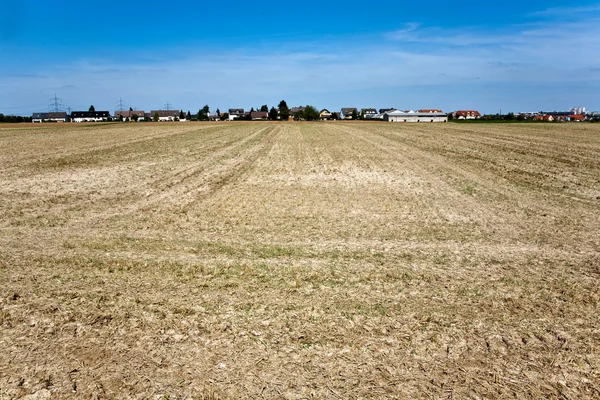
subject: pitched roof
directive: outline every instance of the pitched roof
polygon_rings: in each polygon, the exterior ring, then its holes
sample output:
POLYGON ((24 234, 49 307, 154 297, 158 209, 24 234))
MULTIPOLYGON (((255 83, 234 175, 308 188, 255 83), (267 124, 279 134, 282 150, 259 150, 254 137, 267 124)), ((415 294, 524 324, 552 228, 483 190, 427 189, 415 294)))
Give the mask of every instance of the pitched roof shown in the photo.
POLYGON ((268 116, 268 112, 254 111, 256 112, 251 112, 251 115, 252 119, 266 119, 268 116))
POLYGON ((59 119, 68 117, 66 112, 48 112, 48 118, 51 119, 59 119))
POLYGON ((458 110, 457 112, 456 110, 456 115, 461 116, 472 116, 479 117, 482 115, 476 110, 458 110))
POLYGON ((423 113, 442 113, 442 110, 436 109, 421 109, 416 112, 423 113))
POLYGON ((159 117, 178 117, 180 113, 180 111, 178 110, 151 110, 151 113, 153 117, 157 112, 159 117))
POLYGON ((146 113, 142 110, 130 110, 132 111, 126 110, 116 110, 113 115, 117 118, 121 116, 125 117, 124 118, 128 117, 132 117, 134 115, 140 116, 144 116, 146 113))

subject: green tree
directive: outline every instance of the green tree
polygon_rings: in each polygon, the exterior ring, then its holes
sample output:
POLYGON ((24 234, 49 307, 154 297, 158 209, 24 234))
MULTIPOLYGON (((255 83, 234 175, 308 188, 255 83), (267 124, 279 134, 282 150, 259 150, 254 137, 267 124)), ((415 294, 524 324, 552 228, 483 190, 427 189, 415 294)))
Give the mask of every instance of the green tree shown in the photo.
POLYGON ((192 118, 190 111, 188 109, 187 115, 186 113, 186 118, 187 120, 191 120, 192 118))
POLYGON ((92 104, 89 108, 89 112, 95 112, 95 108, 92 104))
POLYGON ((153 121, 157 122, 158 120, 159 122, 159 113, 157 112, 155 112, 153 117, 153 121))
POLYGON ((139 119, 139 115, 137 114, 133 114, 131 118, 133 121, 137 122, 139 119))
POLYGON ((355 108, 352 112, 352 120, 357 120, 358 118, 358 113, 356 109, 355 108))
POLYGON ((339 118, 339 117, 337 112, 333 112, 331 116, 331 119, 334 120, 338 120, 339 118))
POLYGON ((262 105, 260 109, 261 112, 268 112, 269 110, 267 105, 265 104, 266 105, 262 105))
POLYGON ((181 120, 185 119, 185 115, 183 111, 184 110, 180 110, 179 119, 181 120))
POLYGON ((221 122, 222 121, 224 121, 229 119, 229 113, 226 112, 220 115, 221 122))
POLYGON ((217 108, 216 113, 219 118, 220 118, 221 114, 220 110, 218 109, 220 108, 217 108))
POLYGON ((208 117, 209 111, 209 106, 207 105, 206 104, 203 108, 198 111, 197 116, 197 120, 202 121, 206 121, 210 118, 208 117))
POLYGON ((274 121, 277 120, 278 114, 277 108, 276 110, 275 107, 273 107, 269 110, 268 117, 269 119, 274 121))
POLYGON ((279 115, 281 119, 281 120, 286 121, 288 120, 290 115, 290 111, 288 107, 286 102, 283 100, 279 103, 278 107, 279 111, 279 115))
POLYGON ((318 120, 320 116, 318 110, 314 107, 308 104, 305 108, 303 113, 306 120, 311 121, 318 120))

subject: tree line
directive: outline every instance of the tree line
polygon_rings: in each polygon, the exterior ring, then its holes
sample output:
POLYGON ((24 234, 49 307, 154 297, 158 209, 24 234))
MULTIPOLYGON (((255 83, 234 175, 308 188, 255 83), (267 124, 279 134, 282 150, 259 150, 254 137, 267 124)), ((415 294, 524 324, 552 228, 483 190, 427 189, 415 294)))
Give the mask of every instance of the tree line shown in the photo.
POLYGON ((4 116, 6 115, 0 113, 0 123, 15 123, 32 122, 32 118, 28 117, 9 115, 4 116))
MULTIPOLYGON (((319 119, 320 115, 318 110, 314 106, 308 105, 298 111, 292 112, 285 100, 281 100, 276 109, 273 105, 270 109, 266 104, 256 108, 252 107, 248 113, 242 116, 236 117, 233 120, 252 120, 252 113, 257 112, 262 112, 267 113, 266 119, 275 121, 276 120, 289 120, 291 116, 295 120, 306 120, 310 121, 319 119)), ((199 109, 197 113, 192 115, 188 109, 187 115, 181 109, 179 116, 180 120, 184 119, 188 120, 207 121, 210 119, 210 107, 206 104, 203 108, 199 109)), ((229 120, 229 113, 223 113, 217 108, 215 113, 217 118, 221 120, 229 120)), ((153 119, 158 121, 158 115, 154 115, 153 119)))

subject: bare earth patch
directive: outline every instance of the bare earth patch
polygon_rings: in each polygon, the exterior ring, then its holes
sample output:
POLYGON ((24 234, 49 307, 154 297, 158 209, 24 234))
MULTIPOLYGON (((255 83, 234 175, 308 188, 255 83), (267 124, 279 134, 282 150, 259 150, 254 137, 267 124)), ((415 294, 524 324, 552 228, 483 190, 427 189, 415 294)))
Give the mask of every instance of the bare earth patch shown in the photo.
POLYGON ((336 123, 226 123, 5 126, 0 131, 0 399, 89 398, 321 399, 440 398, 600 398, 600 126, 589 124, 472 124, 416 125, 340 122, 336 123))

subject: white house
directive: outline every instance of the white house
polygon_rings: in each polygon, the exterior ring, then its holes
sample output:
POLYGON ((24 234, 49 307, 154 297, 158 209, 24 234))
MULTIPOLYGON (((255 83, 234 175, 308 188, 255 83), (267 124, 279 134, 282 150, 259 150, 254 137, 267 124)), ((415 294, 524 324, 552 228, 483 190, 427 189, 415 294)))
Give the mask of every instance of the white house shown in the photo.
POLYGON ((77 122, 75 123, 86 122, 97 122, 108 121, 110 115, 108 111, 73 111, 71 114, 71 122, 77 122))
POLYGON ((170 121, 174 121, 179 118, 180 112, 181 111, 175 110, 151 110, 150 114, 152 119, 153 119, 156 114, 158 114, 158 120, 159 122, 170 121))
POLYGON ((32 122, 35 123, 41 123, 48 118, 48 113, 44 113, 34 112, 32 115, 32 122))
POLYGON ((463 120, 464 119, 470 120, 473 119, 477 119, 481 118, 481 114, 476 110, 459 110, 455 112, 454 111, 453 115, 455 119, 463 120))
POLYGON ((133 116, 137 114, 138 120, 139 121, 143 121, 145 118, 145 112, 142 110, 116 110, 113 115, 115 119, 118 119, 122 116, 123 120, 128 121, 133 120, 133 116))
POLYGON ((67 113, 65 112, 50 112, 46 113, 33 113, 32 116, 32 122, 37 123, 41 123, 45 121, 61 122, 65 122, 67 118, 67 113))
POLYGON ((229 109, 229 120, 232 121, 236 118, 238 118, 243 119, 245 115, 244 109, 229 109))
POLYGON ((372 119, 374 115, 377 115, 377 110, 373 108, 364 108, 362 109, 361 110, 361 115, 366 119, 372 119))

